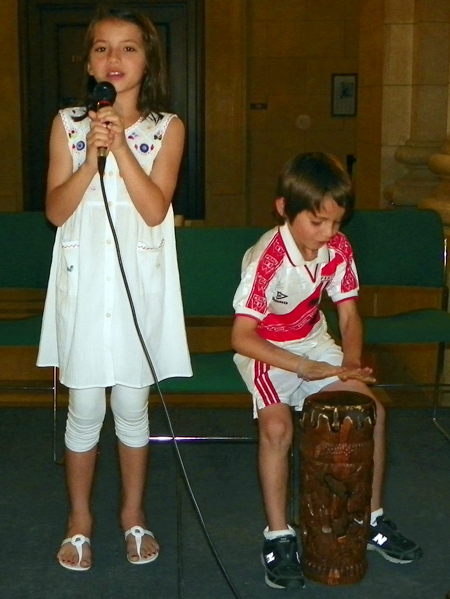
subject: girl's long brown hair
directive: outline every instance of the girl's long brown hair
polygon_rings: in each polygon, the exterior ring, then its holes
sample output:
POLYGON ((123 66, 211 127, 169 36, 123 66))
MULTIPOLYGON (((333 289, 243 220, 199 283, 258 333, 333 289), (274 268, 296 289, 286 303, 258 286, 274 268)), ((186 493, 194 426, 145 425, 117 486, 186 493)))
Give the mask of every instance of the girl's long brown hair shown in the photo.
POLYGON ((146 59, 146 68, 138 98, 137 109, 145 119, 151 112, 160 118, 162 113, 170 110, 167 75, 165 61, 163 55, 161 43, 156 27, 150 19, 141 13, 132 10, 100 6, 97 10, 86 31, 84 43, 83 58, 85 69, 80 105, 86 106, 86 112, 74 120, 80 120, 86 117, 89 110, 96 109, 96 104, 92 97, 92 92, 96 82, 94 78, 88 75, 87 68, 94 39, 94 29, 101 22, 109 20, 118 20, 134 24, 141 30, 146 59))

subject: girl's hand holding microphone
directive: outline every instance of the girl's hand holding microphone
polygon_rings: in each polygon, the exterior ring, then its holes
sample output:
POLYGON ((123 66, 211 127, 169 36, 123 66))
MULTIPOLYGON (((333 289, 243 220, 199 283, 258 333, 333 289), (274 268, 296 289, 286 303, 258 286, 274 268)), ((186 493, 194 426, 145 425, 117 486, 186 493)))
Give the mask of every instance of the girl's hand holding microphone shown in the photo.
POLYGON ((112 133, 100 120, 96 112, 92 111, 88 113, 90 118, 91 118, 90 129, 86 136, 86 161, 84 161, 97 169, 98 158, 101 154, 105 155, 109 152, 112 140, 112 133))
POLYGON ((92 140, 96 148, 104 148, 114 153, 123 148, 128 148, 125 135, 125 129, 123 119, 110 105, 102 108, 97 112, 88 112, 91 119, 91 128, 92 140))

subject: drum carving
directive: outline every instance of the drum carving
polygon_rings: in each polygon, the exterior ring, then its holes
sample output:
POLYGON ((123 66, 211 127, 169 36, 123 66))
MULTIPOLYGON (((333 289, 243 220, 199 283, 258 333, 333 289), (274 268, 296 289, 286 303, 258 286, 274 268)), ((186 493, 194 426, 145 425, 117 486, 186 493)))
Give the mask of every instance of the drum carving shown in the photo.
POLYGON ((373 430, 376 418, 375 403, 367 396, 353 392, 339 391, 335 392, 321 392, 308 397, 304 406, 301 421, 301 493, 300 516, 304 574, 307 578, 329 585, 343 585, 358 582, 364 577, 367 569, 366 548, 370 518, 370 505, 373 469, 373 430))

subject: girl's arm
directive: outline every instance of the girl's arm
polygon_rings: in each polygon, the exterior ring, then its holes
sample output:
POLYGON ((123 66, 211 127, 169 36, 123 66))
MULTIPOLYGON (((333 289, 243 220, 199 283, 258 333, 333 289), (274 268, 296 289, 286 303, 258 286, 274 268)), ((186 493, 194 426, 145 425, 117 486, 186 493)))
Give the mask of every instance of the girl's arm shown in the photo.
POLYGON ((325 362, 311 360, 306 357, 302 357, 277 346, 261 337, 257 332, 257 326, 258 322, 256 319, 242 315, 237 315, 234 320, 232 335, 232 346, 238 353, 271 365, 272 366, 295 373, 300 377, 306 380, 314 380, 321 379, 346 372, 346 368, 333 366, 325 362))
POLYGON ((73 165, 67 141, 67 137, 61 117, 57 115, 53 122, 50 137, 50 146, 49 165, 47 179, 46 206, 46 214, 51 223, 60 227, 73 213, 80 203, 87 188, 97 171, 97 164, 95 142, 90 132, 87 137, 87 151, 86 160, 77 171, 73 172, 73 165))
POLYGON ((164 219, 170 206, 177 183, 179 170, 184 149, 184 142, 185 130, 182 121, 174 116, 170 122, 164 135, 161 147, 155 159, 150 175, 146 175, 136 158, 127 144, 114 152, 119 169, 132 201, 147 225, 155 226, 161 223, 164 219))
POLYGON ((170 206, 177 183, 179 170, 184 149, 185 128, 181 120, 176 117, 172 118, 166 130, 162 141, 162 145, 156 157, 150 175, 146 174, 128 145, 124 132, 125 130, 123 119, 112 107, 101 108, 97 114, 99 123, 106 123, 110 134, 108 148, 115 156, 120 172, 132 201, 140 215, 149 226, 155 226, 161 223, 164 219, 170 206))

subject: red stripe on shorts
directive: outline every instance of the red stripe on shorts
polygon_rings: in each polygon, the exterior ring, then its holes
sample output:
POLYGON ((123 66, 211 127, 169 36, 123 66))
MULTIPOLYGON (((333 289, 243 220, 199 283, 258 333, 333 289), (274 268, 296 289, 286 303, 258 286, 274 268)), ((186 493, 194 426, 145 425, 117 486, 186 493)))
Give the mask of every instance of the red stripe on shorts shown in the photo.
POLYGON ((254 369, 255 376, 254 383, 256 388, 260 394, 265 406, 281 403, 276 391, 269 377, 270 364, 255 360, 254 369))

